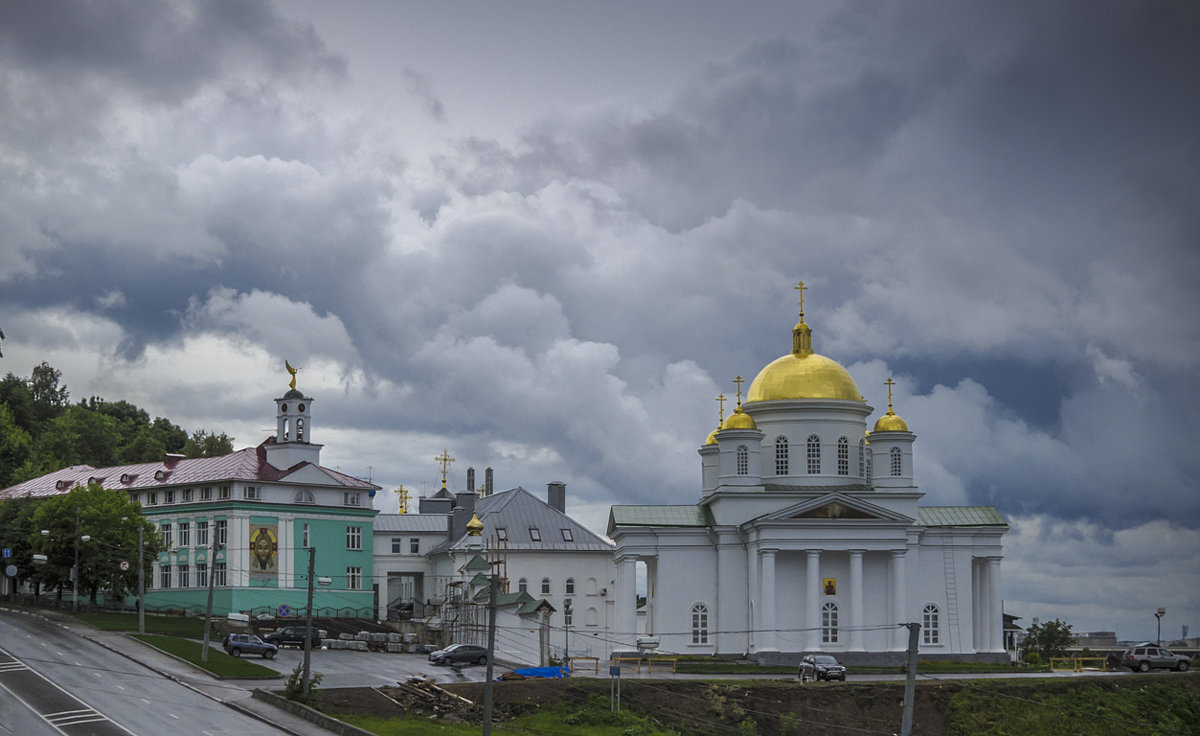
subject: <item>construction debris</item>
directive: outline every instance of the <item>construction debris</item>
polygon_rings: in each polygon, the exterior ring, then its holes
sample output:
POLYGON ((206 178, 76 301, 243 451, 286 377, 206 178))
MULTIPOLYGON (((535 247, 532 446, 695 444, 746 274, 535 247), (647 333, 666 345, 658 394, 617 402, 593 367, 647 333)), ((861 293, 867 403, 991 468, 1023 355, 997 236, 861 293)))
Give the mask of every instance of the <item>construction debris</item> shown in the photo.
POLYGON ((436 685, 432 677, 414 676, 398 682, 395 687, 385 686, 377 690, 407 710, 440 718, 457 718, 465 720, 476 721, 482 716, 482 708, 472 701, 450 692, 436 685))

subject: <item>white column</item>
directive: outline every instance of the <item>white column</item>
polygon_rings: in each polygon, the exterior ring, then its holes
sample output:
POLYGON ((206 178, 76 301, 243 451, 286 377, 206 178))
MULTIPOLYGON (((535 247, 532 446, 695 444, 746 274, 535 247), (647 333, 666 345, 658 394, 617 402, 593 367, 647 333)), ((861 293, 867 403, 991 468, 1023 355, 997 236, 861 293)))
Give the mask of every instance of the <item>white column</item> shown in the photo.
POLYGON ((633 648, 636 644, 637 635, 636 612, 636 558, 626 557, 617 562, 617 573, 615 597, 615 604, 617 608, 616 623, 617 631, 612 632, 619 645, 623 645, 633 648))
POLYGON ((749 583, 748 620, 749 624, 748 651, 757 651, 762 640, 761 627, 762 617, 760 567, 760 557, 756 550, 749 550, 746 557, 748 569, 747 573, 749 583))
POLYGON ((805 625, 808 630, 808 651, 813 652, 820 651, 821 641, 820 596, 822 592, 820 570, 820 550, 806 550, 806 586, 805 601, 807 606, 805 625))
POLYGON ((982 579, 980 561, 972 557, 971 564, 972 581, 971 590, 972 624, 972 645, 975 652, 983 651, 982 624, 984 620, 982 613, 983 600, 982 591, 982 579))
POLYGON ((849 640, 849 651, 863 651, 864 606, 863 601, 863 550, 849 550, 850 568, 850 622, 851 630, 849 640))
POLYGON ((988 603, 987 614, 989 618, 987 650, 993 652, 1003 652, 1003 633, 1002 599, 1000 587, 1000 557, 991 557, 986 560, 988 564, 987 573, 988 603))
MULTIPOLYGON (((891 623, 907 623, 905 567, 906 550, 892 550, 892 572, 893 614, 896 620, 891 623)), ((893 633, 893 648, 900 651, 907 650, 907 629, 898 627, 893 633)))
POLYGON ((762 550, 761 555, 761 570, 762 634, 760 640, 759 651, 777 651, 776 638, 775 564, 776 550, 762 550))

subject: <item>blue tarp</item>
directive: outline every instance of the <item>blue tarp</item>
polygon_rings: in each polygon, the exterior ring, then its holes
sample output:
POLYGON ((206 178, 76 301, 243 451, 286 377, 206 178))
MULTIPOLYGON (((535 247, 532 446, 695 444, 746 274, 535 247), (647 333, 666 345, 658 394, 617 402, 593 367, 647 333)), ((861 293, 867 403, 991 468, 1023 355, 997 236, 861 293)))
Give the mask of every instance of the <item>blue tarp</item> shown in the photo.
POLYGON ((513 670, 514 673, 530 678, 546 678, 555 679, 569 677, 570 674, 568 669, 561 667, 537 667, 535 668, 525 668, 513 670))

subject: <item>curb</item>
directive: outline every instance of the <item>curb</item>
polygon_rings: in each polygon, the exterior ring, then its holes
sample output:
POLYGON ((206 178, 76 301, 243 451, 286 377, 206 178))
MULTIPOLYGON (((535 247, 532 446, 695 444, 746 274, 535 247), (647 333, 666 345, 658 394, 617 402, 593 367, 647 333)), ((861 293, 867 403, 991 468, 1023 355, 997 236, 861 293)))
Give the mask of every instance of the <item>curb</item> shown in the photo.
POLYGON ((308 706, 282 697, 270 692, 257 688, 252 691, 252 697, 311 722, 324 729, 343 736, 375 736, 372 732, 364 730, 329 716, 308 706))

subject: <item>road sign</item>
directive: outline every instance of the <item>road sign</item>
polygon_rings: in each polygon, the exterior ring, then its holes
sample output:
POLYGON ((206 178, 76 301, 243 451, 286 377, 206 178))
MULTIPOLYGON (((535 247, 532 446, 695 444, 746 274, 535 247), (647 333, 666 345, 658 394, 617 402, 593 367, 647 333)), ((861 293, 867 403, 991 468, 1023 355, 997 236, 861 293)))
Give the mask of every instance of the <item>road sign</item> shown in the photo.
POLYGON ((11 578, 16 576, 18 572, 17 566, 11 564, 6 567, 5 572, 6 575, 11 578))
POLYGON ((620 666, 609 666, 609 672, 610 676, 615 677, 620 677, 620 666))
POLYGON ((285 604, 281 604, 277 610, 277 616, 281 618, 285 618, 291 616, 291 610, 289 606, 285 604))
POLYGON ((128 571, 130 568, 130 563, 124 560, 119 563, 119 567, 121 571, 128 571))
POLYGON ((3 548, 2 553, 2 558, 8 559, 12 557, 12 548, 3 548))

